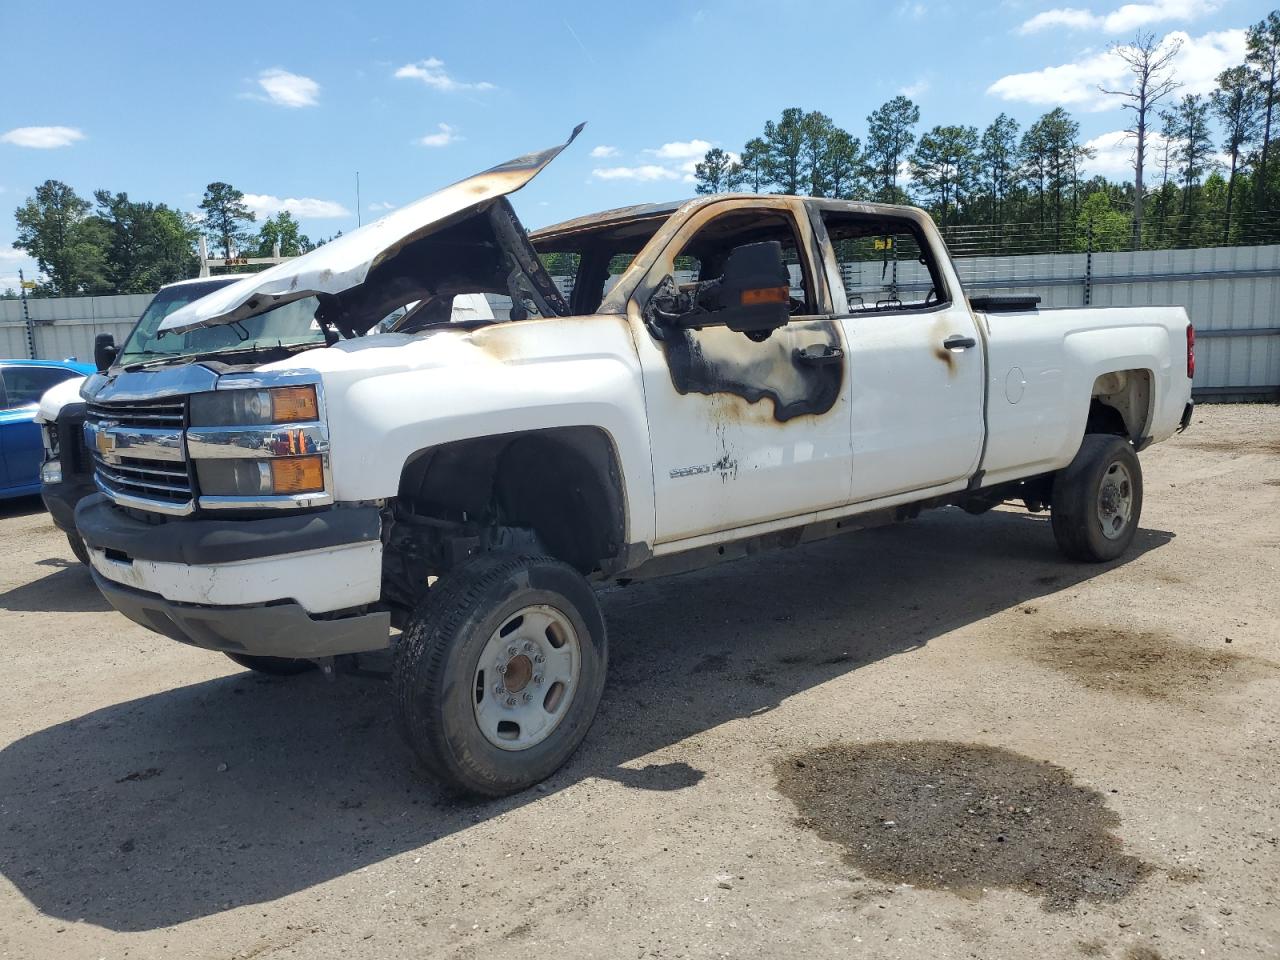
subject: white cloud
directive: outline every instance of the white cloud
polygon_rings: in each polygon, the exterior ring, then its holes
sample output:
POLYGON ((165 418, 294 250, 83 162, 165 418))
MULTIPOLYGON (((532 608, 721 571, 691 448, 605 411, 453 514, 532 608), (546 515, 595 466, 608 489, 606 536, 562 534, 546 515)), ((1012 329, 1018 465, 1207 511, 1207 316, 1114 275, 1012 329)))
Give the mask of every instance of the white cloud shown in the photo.
MULTIPOLYGON (((1084 161, 1082 168, 1087 175, 1101 175, 1111 179, 1122 179, 1133 176, 1134 142, 1124 131, 1112 131, 1089 140, 1084 146, 1094 152, 1094 158, 1084 161)), ((1148 134, 1147 161, 1148 171, 1154 166, 1153 162, 1163 138, 1153 131, 1148 134)))
POLYGON ((425 135, 416 141, 419 145, 429 147, 443 147, 463 139, 451 125, 444 123, 437 124, 438 132, 425 135))
POLYGON ((246 193, 243 198, 244 204, 255 213, 262 216, 270 216, 285 210, 298 218, 321 219, 341 218, 350 216, 349 211, 338 202, 313 198, 281 198, 271 195, 259 195, 246 193))
MULTIPOLYGON (((593 169, 592 176, 599 180, 630 180, 642 182, 671 181, 695 183, 695 167, 714 146, 711 142, 696 138, 686 141, 670 141, 656 148, 646 148, 641 153, 660 162, 645 162, 632 166, 618 166, 593 169)), ((608 152, 598 156, 614 156, 620 151, 609 146, 608 152)), ((739 162, 739 156, 734 152, 727 152, 731 162, 739 162)), ((594 150, 591 155, 597 156, 594 150)))
POLYGON ((24 251, 5 246, 0 248, 0 293, 9 288, 18 290, 20 278, 16 270, 21 269, 25 272, 25 279, 29 281, 42 279, 37 263, 24 251))
POLYGON ((381 202, 371 202, 368 206, 368 210, 371 212, 377 212, 395 209, 395 205, 389 202, 383 201, 381 202))
POLYGON ((609 145, 599 145, 591 149, 589 156, 592 158, 601 159, 613 157, 618 155, 619 151, 617 147, 609 145))
POLYGON ((16 127, 0 135, 0 141, 18 146, 37 149, 50 149, 68 146, 85 138, 85 134, 77 128, 62 126, 16 127))
POLYGON ((682 172, 654 164, 636 166, 622 166, 593 169, 592 176, 601 180, 631 180, 645 182, 682 179, 682 172))
POLYGON ((263 71, 258 75, 257 82, 265 95, 261 98, 278 105, 290 108, 299 108, 317 105, 320 87, 317 82, 308 77, 292 73, 281 68, 273 68, 263 71))
POLYGON ((919 2, 901 2, 898 7, 897 12, 899 16, 906 17, 918 21, 922 20, 928 12, 926 5, 919 2))
MULTIPOLYGON (((1127 89, 1131 79, 1127 65, 1112 51, 1091 52, 1078 61, 1000 78, 988 88, 987 93, 1005 100, 1052 106, 1065 106, 1096 112, 1119 107, 1118 99, 1101 94, 1099 86, 1115 89, 1127 89)), ((1245 30, 1233 29, 1192 38, 1182 31, 1172 32, 1163 39, 1162 46, 1181 39, 1182 47, 1173 63, 1171 73, 1183 84, 1177 94, 1208 93, 1214 89, 1218 73, 1243 60, 1245 52, 1245 30)))
MULTIPOLYGON (((1093 151, 1095 156, 1082 164, 1083 171, 1089 176, 1102 175, 1114 180, 1133 179, 1136 141, 1122 129, 1103 134, 1088 141, 1085 146, 1093 151)), ((1176 150, 1180 142, 1165 137, 1156 131, 1148 131, 1147 138, 1144 179, 1148 187, 1158 184, 1162 176, 1161 161, 1165 147, 1176 150)), ((1216 153, 1210 159, 1225 166, 1229 161, 1229 155, 1216 153)), ((1170 161, 1170 177, 1176 177, 1177 161, 1170 161)))
POLYGON ((899 88, 898 93, 909 98, 913 99, 921 96, 929 90, 931 86, 930 81, 924 78, 921 78, 912 83, 899 88))
POLYGON ((485 91, 495 89, 494 85, 486 81, 476 82, 467 82, 456 80, 447 73, 444 62, 437 58, 431 57, 416 63, 407 64, 397 69, 393 75, 398 78, 418 79, 428 86, 443 92, 474 91, 485 91))
POLYGON ((701 139, 693 139, 689 141, 676 141, 666 143, 656 149, 650 149, 643 151, 664 160, 683 160, 694 158, 701 160, 707 151, 711 149, 713 145, 709 142, 701 139))
POLYGON ((1107 13, 1097 14, 1089 10, 1071 7, 1050 9, 1037 14, 1020 25, 1019 33, 1029 34, 1057 27, 1079 30, 1100 30, 1109 34, 1124 34, 1154 23, 1169 21, 1190 21, 1214 12, 1221 6, 1221 0, 1154 0, 1144 3, 1127 3, 1107 13))
POLYGON ((1022 23, 1018 29, 1021 34, 1030 34, 1060 26, 1080 30, 1100 27, 1100 18, 1088 10, 1073 8, 1056 8, 1039 13, 1022 23))

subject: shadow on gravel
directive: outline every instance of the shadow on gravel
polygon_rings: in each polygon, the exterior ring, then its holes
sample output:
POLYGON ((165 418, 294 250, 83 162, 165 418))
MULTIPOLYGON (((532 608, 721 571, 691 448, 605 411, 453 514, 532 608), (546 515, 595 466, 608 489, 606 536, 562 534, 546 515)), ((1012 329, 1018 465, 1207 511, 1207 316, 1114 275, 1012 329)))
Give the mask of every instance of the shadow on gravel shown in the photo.
MULTIPOLYGON (((610 682, 594 728, 577 756, 541 788, 504 800, 480 803, 453 801, 415 775, 390 718, 384 682, 350 677, 331 684, 313 674, 280 683, 244 673, 111 706, 27 736, 0 751, 0 872, 45 914, 124 931, 154 929, 291 894, 463 830, 588 777, 611 779, 641 790, 678 790, 696 785, 704 772, 682 763, 631 768, 630 762, 702 731, 775 708, 780 701, 866 664, 923 646, 939 634, 1098 575, 1111 567, 1070 564, 1057 555, 1046 519, 999 510, 977 519, 950 509, 893 529, 874 530, 669 579, 601 591, 611 642, 610 682)), ((1168 543, 1172 534, 1142 529, 1130 558, 1168 543)), ((75 578, 71 569, 44 579, 75 578)))
POLYGON ((112 609, 94 584, 88 569, 77 561, 66 561, 59 558, 47 558, 36 565, 57 568, 55 572, 0 593, 0 610, 47 613, 107 612, 112 609))
POLYGON ((44 512, 45 507, 40 496, 37 494, 19 497, 0 499, 0 519, 21 516, 27 516, 44 512))

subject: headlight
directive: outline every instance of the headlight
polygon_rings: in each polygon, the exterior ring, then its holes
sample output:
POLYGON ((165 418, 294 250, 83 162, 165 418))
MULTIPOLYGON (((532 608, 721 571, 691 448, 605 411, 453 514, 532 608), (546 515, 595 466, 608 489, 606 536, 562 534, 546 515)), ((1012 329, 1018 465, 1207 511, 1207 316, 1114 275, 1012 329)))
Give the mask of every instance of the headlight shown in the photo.
POLYGON ((258 459, 212 459, 195 461, 201 493, 205 496, 234 496, 238 497, 277 496, 322 492, 324 488, 323 458, 319 455, 258 459))
POLYGON ((314 421, 319 419, 317 395, 314 385, 304 385, 263 389, 234 389, 195 394, 191 398, 190 411, 192 426, 249 426, 314 421))

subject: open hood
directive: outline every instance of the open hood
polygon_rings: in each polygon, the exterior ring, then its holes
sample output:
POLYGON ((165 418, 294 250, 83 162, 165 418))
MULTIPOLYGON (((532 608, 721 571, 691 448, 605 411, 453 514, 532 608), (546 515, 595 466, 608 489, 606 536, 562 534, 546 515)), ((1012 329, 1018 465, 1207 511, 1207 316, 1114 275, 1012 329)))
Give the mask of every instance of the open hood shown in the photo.
MULTIPOLYGON (((508 248, 512 263, 528 264, 530 251, 527 236, 502 198, 524 186, 579 135, 585 124, 579 124, 564 144, 516 158, 444 188, 314 250, 215 291, 171 313, 157 329, 178 332, 198 327, 239 322, 291 301, 317 295, 322 302, 318 315, 343 329, 362 332, 386 315, 366 316, 401 298, 413 299, 414 277, 423 277, 423 259, 433 260, 425 249, 411 250, 414 244, 449 228, 465 228, 466 238, 480 244, 508 248), (358 291, 372 275, 381 278, 380 291, 358 291), (494 229, 468 227, 470 220, 494 220, 494 229), (483 216, 498 200, 505 211, 501 217, 483 216)), ((449 283, 462 286, 459 265, 451 265, 447 271, 436 270, 419 293, 428 296, 450 293, 449 283)), ((495 274, 503 265, 495 262, 486 273, 495 274)), ((539 276, 531 285, 536 288, 544 287, 539 276)), ((457 238, 448 245, 457 248, 457 238)))

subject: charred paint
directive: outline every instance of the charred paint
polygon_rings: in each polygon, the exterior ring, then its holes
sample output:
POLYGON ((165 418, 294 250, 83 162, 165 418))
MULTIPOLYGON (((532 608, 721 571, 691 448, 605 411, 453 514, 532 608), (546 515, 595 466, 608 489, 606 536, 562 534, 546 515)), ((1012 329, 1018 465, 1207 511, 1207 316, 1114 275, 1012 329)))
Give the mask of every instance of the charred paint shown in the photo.
POLYGON ((937 345, 934 349, 935 356, 946 364, 949 376, 955 377, 958 369, 956 355, 941 344, 948 334, 948 322, 945 315, 939 315, 933 324, 932 335, 937 345))
MULTIPOLYGON (((781 424, 800 416, 826 414, 839 400, 847 360, 841 357, 834 362, 814 364, 801 360, 800 350, 822 346, 839 354, 841 343, 838 326, 834 321, 821 320, 790 325, 758 343, 739 333, 720 328, 672 331, 661 341, 674 387, 679 394, 734 395, 754 406, 764 400, 772 401, 773 419, 781 424)), ((730 409, 723 409, 721 415, 732 416, 730 409)))
POLYGON ((522 353, 521 346, 511 334, 513 329, 505 325, 496 325, 473 332, 465 338, 467 342, 493 360, 504 363, 520 357, 522 353))

